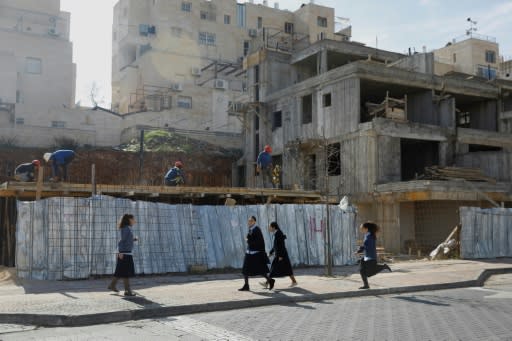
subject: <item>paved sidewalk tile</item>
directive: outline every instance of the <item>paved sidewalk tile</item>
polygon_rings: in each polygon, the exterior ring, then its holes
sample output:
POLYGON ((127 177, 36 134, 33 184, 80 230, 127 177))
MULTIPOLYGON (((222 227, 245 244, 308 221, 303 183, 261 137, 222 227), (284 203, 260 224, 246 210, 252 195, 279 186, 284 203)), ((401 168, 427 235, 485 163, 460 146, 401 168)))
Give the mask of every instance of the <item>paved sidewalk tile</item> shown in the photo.
POLYGON ((241 292, 236 290, 244 284, 240 274, 171 275, 159 276, 140 276, 132 279, 132 287, 138 295, 128 298, 123 296, 122 283, 119 283, 120 294, 116 294, 107 290, 109 278, 73 281, 43 281, 21 280, 16 278, 14 269, 0 268, 0 323, 17 323, 24 315, 30 323, 29 314, 34 319, 46 316, 42 323, 52 324, 51 317, 56 316, 67 318, 56 322, 67 325, 78 324, 92 324, 110 319, 117 321, 155 316, 176 315, 182 313, 221 310, 298 301, 335 298, 346 296, 384 294, 410 289, 427 290, 442 285, 476 286, 480 275, 493 269, 512 272, 512 258, 486 261, 453 260, 437 261, 409 261, 391 264, 392 272, 384 271, 368 280, 372 290, 357 290, 361 283, 357 266, 335 267, 333 277, 323 276, 324 268, 309 268, 295 270, 299 286, 290 288, 290 278, 277 278, 274 290, 270 291, 258 285, 264 278, 250 278, 251 292, 241 292), (81 321, 76 317, 85 317, 81 321))

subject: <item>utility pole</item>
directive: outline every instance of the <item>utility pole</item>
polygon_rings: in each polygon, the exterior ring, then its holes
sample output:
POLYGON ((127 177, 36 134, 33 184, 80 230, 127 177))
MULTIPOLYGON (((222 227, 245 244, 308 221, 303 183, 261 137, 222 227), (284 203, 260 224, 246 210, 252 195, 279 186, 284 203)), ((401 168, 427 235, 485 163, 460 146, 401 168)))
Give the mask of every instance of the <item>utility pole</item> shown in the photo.
POLYGON ((140 139, 139 158, 139 184, 142 184, 143 164, 144 164, 144 131, 145 130, 141 129, 140 134, 140 139))
POLYGON ((326 258, 325 262, 326 266, 325 273, 326 276, 332 276, 332 256, 331 233, 330 215, 329 198, 329 146, 325 137, 325 131, 323 135, 324 153, 324 190, 324 201, 326 209, 325 249, 326 258))

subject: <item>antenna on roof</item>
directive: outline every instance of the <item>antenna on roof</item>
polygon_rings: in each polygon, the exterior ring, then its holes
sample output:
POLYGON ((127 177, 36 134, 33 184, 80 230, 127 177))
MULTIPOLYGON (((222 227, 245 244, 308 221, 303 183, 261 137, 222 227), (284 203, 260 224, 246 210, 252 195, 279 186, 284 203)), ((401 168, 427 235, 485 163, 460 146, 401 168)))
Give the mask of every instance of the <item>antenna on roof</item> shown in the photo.
POLYGON ((466 30, 466 35, 471 36, 472 36, 473 32, 476 32, 477 30, 477 26, 476 28, 477 22, 478 21, 472 20, 469 16, 466 21, 470 23, 470 25, 469 29, 466 30))

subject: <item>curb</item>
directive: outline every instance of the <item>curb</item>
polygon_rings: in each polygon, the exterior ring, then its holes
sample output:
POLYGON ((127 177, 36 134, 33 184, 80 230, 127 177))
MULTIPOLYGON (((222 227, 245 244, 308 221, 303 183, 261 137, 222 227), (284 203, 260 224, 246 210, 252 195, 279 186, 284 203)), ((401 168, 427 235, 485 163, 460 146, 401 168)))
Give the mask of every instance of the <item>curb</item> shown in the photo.
POLYGON ((0 324, 34 325, 44 327, 70 327, 87 326, 99 324, 117 323, 126 321, 184 315, 191 314, 231 310, 272 305, 319 301, 335 299, 409 293, 414 292, 451 289, 483 286, 488 278, 494 275, 512 273, 512 268, 485 269, 477 279, 457 282, 378 289, 373 289, 362 291, 336 292, 321 294, 310 294, 298 297, 274 297, 265 299, 218 302, 177 306, 162 307, 92 314, 72 315, 0 313, 0 324))

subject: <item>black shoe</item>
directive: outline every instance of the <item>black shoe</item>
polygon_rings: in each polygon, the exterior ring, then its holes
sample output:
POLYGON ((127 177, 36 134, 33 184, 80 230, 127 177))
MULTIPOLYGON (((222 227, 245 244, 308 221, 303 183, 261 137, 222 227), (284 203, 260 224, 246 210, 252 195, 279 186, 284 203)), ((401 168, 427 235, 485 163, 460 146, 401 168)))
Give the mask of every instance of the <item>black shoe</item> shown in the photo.
POLYGON ((250 291, 249 287, 247 284, 242 287, 243 288, 238 289, 238 291, 250 291))
POLYGON ((361 286, 363 287, 359 287, 359 289, 368 289, 371 287, 367 286, 361 286))
POLYGON ((273 289, 275 282, 275 280, 271 278, 269 278, 269 288, 267 289, 271 290, 273 289))
POLYGON ((390 272, 392 272, 391 268, 386 264, 384 264, 384 269, 386 269, 390 272))
POLYGON ((131 291, 125 291, 124 294, 124 296, 131 296, 129 297, 133 296, 136 296, 136 294, 131 291))

